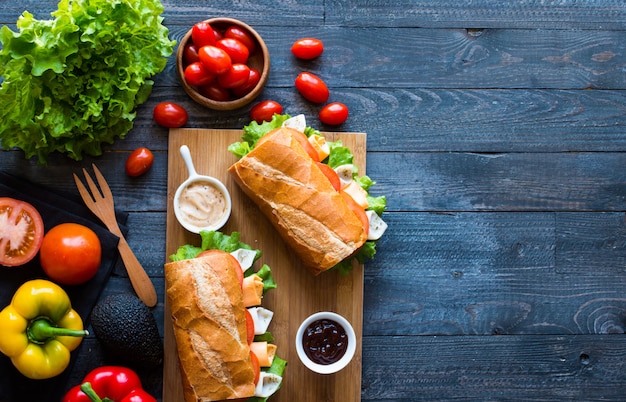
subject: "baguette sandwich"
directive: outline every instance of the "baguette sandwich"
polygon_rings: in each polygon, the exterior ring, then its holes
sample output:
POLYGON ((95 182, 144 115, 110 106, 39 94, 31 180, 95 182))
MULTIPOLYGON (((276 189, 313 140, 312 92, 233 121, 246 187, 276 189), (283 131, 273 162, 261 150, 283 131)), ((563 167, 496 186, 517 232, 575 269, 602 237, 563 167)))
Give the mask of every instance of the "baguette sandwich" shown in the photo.
POLYGON ((239 234, 235 232, 230 236, 217 232, 201 232, 204 248, 185 245, 169 258, 173 261, 165 264, 166 295, 170 307, 180 366, 185 402, 237 399, 263 402, 280 388, 286 363, 276 356, 276 345, 271 343, 273 337, 266 331, 274 313, 261 307, 262 298, 265 291, 276 286, 266 264, 257 273, 249 268, 261 253, 238 242, 239 234))
POLYGON ((358 177, 358 169, 353 163, 353 154, 339 142, 328 143, 319 131, 307 127, 303 116, 274 115, 273 120, 260 125, 254 122, 244 128, 243 142, 232 144, 228 149, 241 158, 227 170, 241 189, 260 209, 272 224, 285 242, 299 257, 304 265, 315 275, 336 268, 345 273, 352 269, 354 260, 362 264, 366 258, 374 258, 376 242, 388 227, 381 217, 386 205, 386 197, 371 197, 368 192, 373 182, 366 176, 358 177))

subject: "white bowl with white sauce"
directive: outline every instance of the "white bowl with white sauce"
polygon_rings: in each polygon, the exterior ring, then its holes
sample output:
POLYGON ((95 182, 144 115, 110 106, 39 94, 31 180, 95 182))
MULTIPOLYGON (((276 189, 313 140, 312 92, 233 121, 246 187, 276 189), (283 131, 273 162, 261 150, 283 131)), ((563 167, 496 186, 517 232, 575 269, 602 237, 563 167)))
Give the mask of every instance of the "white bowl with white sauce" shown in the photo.
POLYGON ((180 152, 188 171, 189 176, 178 188, 174 196, 174 212, 177 219, 184 228, 193 233, 199 233, 204 230, 218 230, 224 226, 230 217, 232 207, 232 203, 229 191, 221 181, 213 177, 196 173, 189 149, 186 145, 181 145, 180 152))

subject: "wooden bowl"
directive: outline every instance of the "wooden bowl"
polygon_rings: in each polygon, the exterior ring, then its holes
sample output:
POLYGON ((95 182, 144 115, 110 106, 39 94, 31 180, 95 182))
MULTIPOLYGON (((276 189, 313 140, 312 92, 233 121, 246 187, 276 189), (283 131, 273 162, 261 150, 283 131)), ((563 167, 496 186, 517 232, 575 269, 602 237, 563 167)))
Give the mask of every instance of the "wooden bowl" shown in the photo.
POLYGON ((199 92, 197 87, 187 84, 184 78, 184 70, 186 66, 183 59, 183 55, 185 47, 191 40, 191 28, 186 34, 181 41, 178 47, 176 57, 176 68, 179 79, 186 93, 196 102, 208 108, 216 110, 232 110, 237 109, 246 105, 253 101, 262 91, 268 79, 270 68, 270 60, 268 48, 262 38, 253 28, 241 21, 230 18, 213 18, 206 20, 212 27, 223 31, 231 25, 236 25, 242 29, 250 33, 256 44, 256 50, 249 57, 247 64, 250 68, 255 68, 260 72, 261 76, 259 83, 248 93, 242 97, 236 98, 226 101, 218 101, 206 97, 199 92))

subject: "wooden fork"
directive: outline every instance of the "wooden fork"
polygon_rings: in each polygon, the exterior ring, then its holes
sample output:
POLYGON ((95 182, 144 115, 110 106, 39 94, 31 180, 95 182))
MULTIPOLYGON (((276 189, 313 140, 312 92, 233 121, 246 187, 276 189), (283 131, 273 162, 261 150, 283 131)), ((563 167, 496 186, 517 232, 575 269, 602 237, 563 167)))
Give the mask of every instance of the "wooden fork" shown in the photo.
POLYGON ((138 260, 130 248, 120 229, 115 215, 113 195, 105 179, 95 164, 92 164, 93 169, 101 191, 101 193, 85 168, 83 168, 83 172, 91 192, 91 195, 77 175, 73 174, 76 185, 81 196, 87 207, 105 224, 109 231, 119 237, 118 249, 126 268, 132 285, 139 298, 149 307, 155 306, 157 302, 157 295, 153 284, 138 260))

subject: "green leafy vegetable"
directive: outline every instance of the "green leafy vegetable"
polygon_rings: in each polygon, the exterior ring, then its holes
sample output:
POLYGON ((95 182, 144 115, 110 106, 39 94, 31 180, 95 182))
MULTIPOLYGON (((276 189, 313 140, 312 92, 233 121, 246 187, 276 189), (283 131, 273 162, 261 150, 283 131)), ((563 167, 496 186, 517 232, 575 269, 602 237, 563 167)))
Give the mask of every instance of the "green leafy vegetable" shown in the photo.
POLYGON ((175 44, 168 39, 168 30, 162 23, 163 5, 157 0, 61 0, 49 20, 38 20, 26 10, 17 20, 17 33, 4 25, 0 30, 0 75, 2 82, 0 89, 0 145, 5 149, 16 147, 24 150, 26 158, 37 157, 40 164, 45 164, 50 153, 57 151, 80 161, 84 154, 95 156, 102 154, 101 143, 112 143, 116 137, 123 138, 133 125, 137 106, 145 102, 151 92, 153 83, 150 78, 163 70, 175 44))

